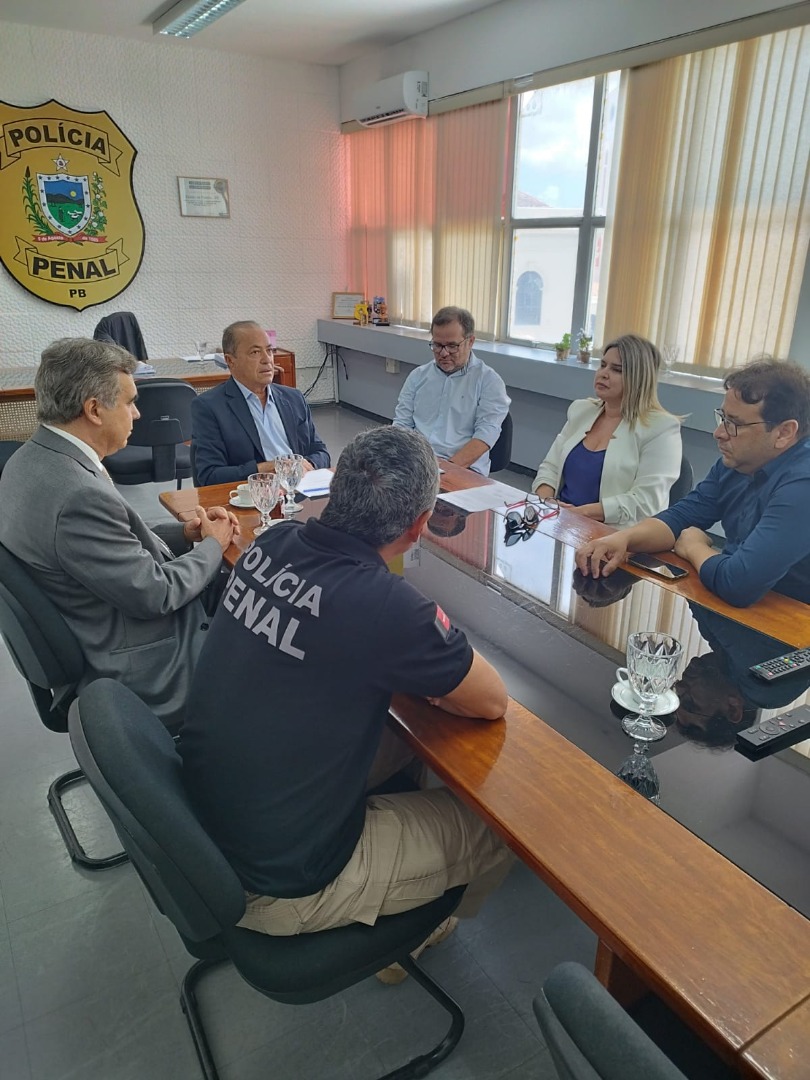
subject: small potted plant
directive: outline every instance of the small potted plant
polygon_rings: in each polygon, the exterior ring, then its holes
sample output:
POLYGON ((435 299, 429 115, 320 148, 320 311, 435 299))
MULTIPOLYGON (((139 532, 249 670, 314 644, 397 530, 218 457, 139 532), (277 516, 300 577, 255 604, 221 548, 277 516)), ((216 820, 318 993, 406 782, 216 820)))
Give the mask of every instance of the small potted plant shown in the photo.
POLYGON ((571 342, 571 334, 567 332, 562 336, 561 340, 554 345, 557 360, 563 360, 569 357, 571 342))
POLYGON ((578 341, 578 358, 581 363, 589 363, 591 356, 592 335, 588 335, 584 327, 579 330, 577 341, 578 341))

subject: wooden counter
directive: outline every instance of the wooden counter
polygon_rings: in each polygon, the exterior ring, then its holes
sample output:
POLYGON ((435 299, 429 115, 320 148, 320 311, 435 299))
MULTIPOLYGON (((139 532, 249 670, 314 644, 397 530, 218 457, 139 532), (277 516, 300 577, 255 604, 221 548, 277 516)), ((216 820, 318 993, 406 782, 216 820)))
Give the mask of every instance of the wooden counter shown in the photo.
MULTIPOLYGON (((37 425, 34 386, 36 366, 0 369, 0 439, 23 441, 30 437, 37 425)), ((230 374, 212 361, 190 363, 178 357, 149 360, 156 370, 154 376, 143 376, 179 378, 193 386, 197 393, 202 393, 227 379, 230 374)), ((282 385, 296 386, 295 355, 291 350, 278 348, 275 355, 276 373, 274 381, 282 385)))

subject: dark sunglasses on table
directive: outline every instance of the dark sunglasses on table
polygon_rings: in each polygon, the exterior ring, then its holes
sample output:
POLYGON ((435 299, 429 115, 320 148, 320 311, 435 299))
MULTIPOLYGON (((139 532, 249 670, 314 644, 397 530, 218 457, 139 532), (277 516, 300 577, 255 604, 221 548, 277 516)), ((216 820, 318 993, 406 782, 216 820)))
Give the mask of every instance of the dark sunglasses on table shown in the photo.
POLYGON ((546 520, 559 515, 559 506, 555 499, 539 500, 527 500, 514 504, 508 504, 506 508, 507 512, 505 518, 505 546, 512 546, 520 540, 527 540, 535 531, 540 521, 546 520))

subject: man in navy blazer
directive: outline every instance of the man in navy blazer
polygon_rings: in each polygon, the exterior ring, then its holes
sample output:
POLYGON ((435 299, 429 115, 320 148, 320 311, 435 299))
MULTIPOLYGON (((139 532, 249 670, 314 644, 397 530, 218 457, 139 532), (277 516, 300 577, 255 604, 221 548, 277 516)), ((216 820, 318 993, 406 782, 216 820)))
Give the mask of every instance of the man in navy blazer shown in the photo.
POLYGON ((192 404, 192 441, 195 458, 195 483, 202 485, 239 482, 256 472, 274 471, 276 457, 299 453, 305 458, 307 470, 330 466, 330 454, 316 432, 309 407, 299 390, 283 386, 271 386, 275 370, 272 350, 266 332, 254 321, 240 321, 230 325, 223 333, 223 352, 232 376, 227 382, 197 397, 192 404))

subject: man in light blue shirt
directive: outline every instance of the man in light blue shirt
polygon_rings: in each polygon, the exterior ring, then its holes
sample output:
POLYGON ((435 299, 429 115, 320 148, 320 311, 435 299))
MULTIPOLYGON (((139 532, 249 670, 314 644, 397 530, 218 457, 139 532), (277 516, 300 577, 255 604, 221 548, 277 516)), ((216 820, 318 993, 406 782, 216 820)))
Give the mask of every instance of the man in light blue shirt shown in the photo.
POLYGON ((510 403, 503 379, 472 352, 474 340, 474 321, 470 312, 458 307, 444 307, 435 314, 431 326, 431 347, 435 360, 413 370, 402 386, 393 421, 395 425, 415 429, 426 437, 437 455, 463 467, 468 467, 486 476, 491 468, 489 452, 499 437, 510 403))

